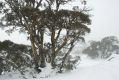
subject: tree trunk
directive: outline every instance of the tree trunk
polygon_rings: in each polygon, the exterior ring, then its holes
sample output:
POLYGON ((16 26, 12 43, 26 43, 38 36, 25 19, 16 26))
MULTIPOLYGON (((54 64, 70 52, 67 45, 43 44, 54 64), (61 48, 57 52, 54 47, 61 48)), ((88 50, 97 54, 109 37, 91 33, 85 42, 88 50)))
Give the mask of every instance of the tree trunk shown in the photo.
POLYGON ((51 64, 52 68, 55 68, 55 61, 54 61, 56 56, 55 51, 55 30, 56 29, 52 28, 51 41, 52 49, 52 53, 51 57, 52 55, 51 64))
POLYGON ((41 59, 40 64, 41 69, 42 68, 46 67, 46 64, 45 57, 43 49, 41 49, 39 50, 41 59))
POLYGON ((54 54, 52 54, 51 65, 53 69, 56 67, 55 59, 56 55, 54 54))
POLYGON ((62 69, 64 66, 66 60, 68 56, 71 52, 74 46, 75 45, 71 45, 70 49, 68 51, 65 55, 62 61, 61 66, 59 72, 60 73, 62 73, 62 69))
POLYGON ((41 51, 40 49, 41 53, 40 52, 41 55, 41 62, 40 67, 44 68, 45 67, 46 67, 45 55, 44 46, 44 30, 42 28, 40 31, 41 38, 40 42, 41 40, 41 51))

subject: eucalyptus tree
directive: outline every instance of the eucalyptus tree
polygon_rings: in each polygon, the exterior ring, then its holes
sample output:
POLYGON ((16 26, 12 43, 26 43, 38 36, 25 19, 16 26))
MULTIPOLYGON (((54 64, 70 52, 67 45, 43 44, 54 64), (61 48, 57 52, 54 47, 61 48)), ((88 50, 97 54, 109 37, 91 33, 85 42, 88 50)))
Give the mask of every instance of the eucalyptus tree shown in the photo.
POLYGON ((102 39, 100 45, 101 43, 100 50, 101 50, 103 55, 102 54, 102 58, 107 58, 111 56, 115 50, 115 52, 117 52, 118 52, 119 47, 118 49, 119 45, 118 47, 119 42, 117 37, 113 36, 107 36, 109 37, 105 37, 102 39))
POLYGON ((75 45, 75 42, 80 40, 84 40, 83 36, 87 33, 91 32, 90 31, 90 29, 88 27, 89 24, 91 24, 90 16, 87 9, 86 8, 84 9, 75 8, 75 7, 71 10, 66 9, 62 9, 60 8, 62 5, 65 6, 65 4, 69 4, 67 3, 72 1, 70 0, 5 0, 5 2, 0 4, 1 13, 3 16, 1 19, 1 26, 6 27, 10 30, 8 31, 13 31, 17 29, 21 31, 24 31, 29 34, 28 35, 31 42, 33 54, 33 56, 36 66, 46 67, 45 63, 49 58, 48 62, 51 63, 52 67, 55 67, 56 65, 55 60, 58 54, 60 54, 60 50, 61 52, 63 48, 67 50, 67 52, 63 54, 65 54, 63 60, 62 58, 62 63, 61 68, 62 68, 68 55, 70 55, 70 54, 72 50, 75 45), (50 41, 46 43, 49 43, 48 48, 46 48, 46 45, 45 40, 46 34, 50 37, 50 41), (40 65, 38 64, 40 61, 40 65))
POLYGON ((113 54, 118 54, 119 52, 119 44, 118 46, 119 43, 118 38, 114 36, 106 36, 108 37, 104 37, 101 41, 92 41, 90 42, 90 46, 83 50, 83 53, 86 54, 92 58, 100 58, 104 59, 108 58, 113 54))

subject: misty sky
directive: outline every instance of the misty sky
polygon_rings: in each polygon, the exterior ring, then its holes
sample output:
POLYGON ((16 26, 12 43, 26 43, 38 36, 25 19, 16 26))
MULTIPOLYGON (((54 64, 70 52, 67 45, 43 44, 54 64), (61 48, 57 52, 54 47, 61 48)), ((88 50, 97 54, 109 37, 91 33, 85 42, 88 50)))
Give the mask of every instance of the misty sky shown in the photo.
MULTIPOLYGON (((99 40, 104 37, 107 36, 111 36, 113 35, 118 37, 119 39, 119 21, 118 23, 119 19, 119 0, 88 0, 88 6, 93 9, 91 12, 92 16, 93 14, 92 18, 91 33, 86 36, 86 40, 99 40)), ((28 43, 27 38, 24 34, 20 34, 20 35, 16 32, 10 36, 9 36, 2 30, 0 30, 0 41, 2 41, 8 39, 12 40, 13 41, 18 43, 22 43, 29 44, 29 41, 28 43)), ((74 3, 74 5, 79 5, 77 3, 74 3)))
POLYGON ((104 38, 102 37, 113 35, 118 37, 119 39, 119 0, 88 0, 88 1, 93 9, 92 14, 93 12, 94 17, 93 15, 92 24, 91 30, 93 31, 88 35, 89 40, 90 39, 93 39, 100 40, 100 38, 104 38))

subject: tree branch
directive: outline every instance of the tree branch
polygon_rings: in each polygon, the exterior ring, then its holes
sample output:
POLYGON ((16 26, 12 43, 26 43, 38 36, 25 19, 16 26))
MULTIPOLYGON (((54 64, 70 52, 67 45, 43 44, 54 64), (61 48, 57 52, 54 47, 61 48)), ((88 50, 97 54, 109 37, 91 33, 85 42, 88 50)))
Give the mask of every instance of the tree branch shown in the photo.
POLYGON ((36 8, 37 10, 38 8, 41 4, 42 0, 40 0, 37 5, 36 8))
POLYGON ((65 35, 64 41, 59 48, 55 51, 56 55, 57 55, 60 50, 67 44, 69 35, 69 30, 67 30, 66 37, 65 35))
POLYGON ((62 30, 61 28, 58 32, 58 33, 56 37, 55 41, 56 43, 58 39, 62 30))

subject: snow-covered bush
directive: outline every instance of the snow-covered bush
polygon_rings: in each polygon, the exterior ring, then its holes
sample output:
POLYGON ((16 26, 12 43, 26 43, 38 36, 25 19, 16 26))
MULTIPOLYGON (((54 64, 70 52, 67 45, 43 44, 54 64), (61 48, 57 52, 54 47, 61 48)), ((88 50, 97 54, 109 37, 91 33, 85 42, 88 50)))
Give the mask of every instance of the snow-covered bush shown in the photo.
POLYGON ((31 50, 30 46, 20 44, 16 44, 8 40, 4 40, 6 41, 0 42, 0 75, 3 71, 8 72, 9 72, 13 70, 19 70, 21 73, 23 71, 25 67, 31 67, 32 63, 31 64, 32 60, 31 62, 32 58, 31 60, 30 50, 31 50))
POLYGON ((55 61, 56 63, 56 65, 59 70, 59 71, 57 72, 62 73, 62 71, 74 70, 72 69, 76 68, 76 66, 80 60, 80 56, 74 56, 70 55, 65 58, 67 59, 64 59, 65 55, 66 54, 61 53, 63 54, 58 55, 55 61))
MULTIPOLYGON (((12 42, 8 40, 4 40, 6 41, 0 42, 0 60, 1 58, 0 62, 1 60, 0 65, 0 75, 3 71, 4 72, 19 71, 23 76, 26 71, 28 67, 30 69, 34 69, 32 68, 36 69, 33 71, 40 72, 43 70, 39 69, 39 67, 37 64, 37 68, 35 62, 33 60, 33 56, 31 54, 32 50, 31 52, 31 46, 29 46, 21 44, 17 44, 12 42)), ((56 68, 58 68, 60 70, 70 70, 74 69, 76 65, 80 59, 80 58, 81 57, 77 56, 68 55, 64 61, 64 57, 66 56, 66 49, 65 51, 61 51, 59 55, 58 53, 56 60, 55 58, 56 68)), ((49 62, 51 58, 50 57, 52 56, 50 52, 50 50, 51 48, 47 45, 45 49, 44 50, 44 54, 45 52, 44 57, 45 55, 47 59, 46 60, 47 64, 49 62)))
POLYGON ((66 68, 66 70, 74 70, 72 69, 76 68, 76 64, 79 62, 80 58, 79 56, 74 57, 70 56, 69 56, 65 64, 64 63, 64 68, 66 68))

